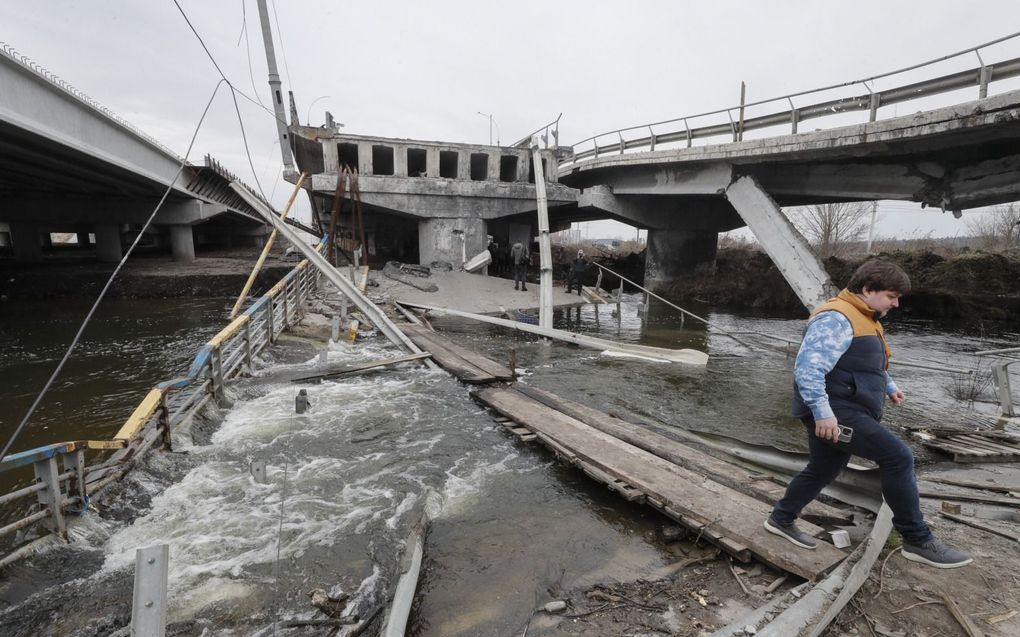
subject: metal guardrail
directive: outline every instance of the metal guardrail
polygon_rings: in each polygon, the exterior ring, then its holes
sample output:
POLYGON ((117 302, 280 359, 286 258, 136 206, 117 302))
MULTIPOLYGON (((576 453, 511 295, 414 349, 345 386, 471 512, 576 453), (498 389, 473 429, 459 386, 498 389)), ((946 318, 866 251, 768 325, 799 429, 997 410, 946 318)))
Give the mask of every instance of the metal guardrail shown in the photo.
POLYGON ((590 137, 573 145, 574 153, 565 157, 560 166, 565 167, 610 154, 623 154, 629 150, 655 151, 657 146, 678 142, 685 143, 687 148, 692 148, 694 139, 729 136, 733 142, 741 141, 746 131, 789 124, 792 134, 797 134, 799 121, 856 111, 869 111, 869 121, 876 121, 877 111, 881 107, 970 87, 978 87, 978 99, 986 98, 989 82, 1020 76, 1020 57, 986 65, 980 54, 981 49, 1018 37, 1020 33, 1014 34, 931 61, 867 78, 795 93, 712 111, 614 130, 590 137), (979 67, 881 91, 874 91, 870 85, 876 80, 901 74, 971 53, 977 55, 979 67), (796 108, 792 99, 858 85, 863 86, 868 92, 847 97, 823 101, 796 108), (790 108, 777 112, 744 119, 744 111, 749 108, 776 103, 788 103, 790 108), (724 114, 728 121, 692 127, 692 120, 715 117, 717 121, 724 114), (647 135, 629 139, 624 134, 647 131, 647 135), (656 127, 669 127, 665 130, 655 131, 656 127), (609 137, 603 145, 598 142, 609 137))
POLYGON ((1016 413, 1013 403, 1008 367, 1012 364, 1020 361, 1020 347, 1006 348, 974 352, 974 356, 994 356, 1004 360, 999 360, 991 364, 992 377, 996 387, 1002 415, 1006 417, 1015 417, 1016 413))
MULTIPOLYGON (((302 261, 275 285, 203 346, 194 359, 186 376, 159 383, 142 400, 111 440, 61 442, 9 455, 0 460, 0 473, 32 464, 35 474, 35 483, 0 496, 0 507, 33 495, 36 497, 35 510, 0 528, 0 538, 42 521, 50 531, 66 538, 65 518, 69 510, 81 514, 88 508, 90 496, 122 477, 145 452, 160 440, 169 443, 171 432, 201 409, 210 399, 223 400, 226 380, 235 376, 244 368, 251 369, 256 355, 275 341, 278 335, 302 316, 304 302, 322 274, 306 260, 302 261), (85 450, 115 451, 106 461, 86 466, 85 450)), ((324 237, 316 249, 321 252, 325 245, 324 237)), ((0 568, 8 561, 2 558, 0 568)))

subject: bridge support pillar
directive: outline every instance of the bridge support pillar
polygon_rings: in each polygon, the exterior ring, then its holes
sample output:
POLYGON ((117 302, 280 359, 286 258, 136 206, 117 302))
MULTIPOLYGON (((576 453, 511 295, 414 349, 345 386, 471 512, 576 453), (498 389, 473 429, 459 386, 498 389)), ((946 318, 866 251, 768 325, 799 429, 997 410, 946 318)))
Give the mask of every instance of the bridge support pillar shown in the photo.
POLYGON ((10 229, 12 248, 14 256, 17 261, 37 262, 43 259, 42 245, 38 226, 30 223, 13 221, 9 223, 10 229))
POLYGON ((179 262, 191 262, 195 260, 195 254, 193 230, 191 225, 183 224, 170 225, 170 235, 173 260, 179 262))
POLYGON ((465 258, 469 259, 487 248, 487 225, 485 220, 469 218, 432 218, 419 221, 418 226, 420 264, 428 264, 434 261, 449 261, 455 269, 461 266, 465 258))
POLYGON ((810 310, 820 305, 837 292, 820 262, 811 251, 807 242, 787 218, 773 199, 752 176, 743 176, 736 180, 726 189, 725 196, 748 226, 806 308, 810 310))
POLYGON ((76 235, 78 246, 82 248, 88 248, 90 245, 90 230, 87 228, 76 231, 76 235))
POLYGON ((121 243, 121 234, 119 224, 111 223, 102 223, 95 226, 95 233, 97 256, 100 262, 119 262, 123 255, 121 243))
POLYGON ((645 271, 645 286, 654 290, 693 272, 711 271, 715 266, 718 233, 714 231, 696 230, 674 230, 648 229, 645 271))

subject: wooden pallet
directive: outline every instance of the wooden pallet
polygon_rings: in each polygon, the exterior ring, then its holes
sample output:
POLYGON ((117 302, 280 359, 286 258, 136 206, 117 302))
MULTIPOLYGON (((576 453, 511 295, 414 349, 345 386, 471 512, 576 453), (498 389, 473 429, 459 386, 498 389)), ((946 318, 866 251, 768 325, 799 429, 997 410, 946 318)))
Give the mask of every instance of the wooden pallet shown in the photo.
POLYGON ((1010 434, 995 435, 1002 432, 971 432, 969 433, 956 433, 945 436, 938 436, 927 433, 918 433, 914 435, 920 438, 923 446, 952 456, 954 461, 960 463, 1001 462, 1020 462, 1020 446, 1010 434))
MULTIPOLYGON (((628 499, 647 503, 738 558, 746 560, 751 554, 766 563, 808 579, 821 575, 844 558, 845 553, 822 541, 814 551, 800 550, 785 540, 767 532, 761 524, 771 511, 771 506, 713 480, 619 439, 510 388, 487 388, 476 392, 476 398, 499 413, 526 428, 559 456, 628 499)), ((802 521, 801 526, 807 533, 820 534, 822 529, 802 521)))

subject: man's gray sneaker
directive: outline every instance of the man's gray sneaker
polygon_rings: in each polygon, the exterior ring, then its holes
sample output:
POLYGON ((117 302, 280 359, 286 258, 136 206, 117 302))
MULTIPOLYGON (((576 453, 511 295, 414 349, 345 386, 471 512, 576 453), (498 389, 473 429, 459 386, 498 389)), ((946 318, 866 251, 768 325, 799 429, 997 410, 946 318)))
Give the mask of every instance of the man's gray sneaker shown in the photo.
POLYGON ((772 514, 764 523, 764 528, 769 532, 784 538, 799 547, 809 549, 815 549, 817 546, 817 540, 799 530, 794 523, 784 525, 778 523, 772 514))
POLYGON ((914 545, 904 542, 902 549, 903 556, 909 560, 944 569, 955 568, 970 564, 973 560, 969 555, 945 545, 935 538, 921 545, 914 545))

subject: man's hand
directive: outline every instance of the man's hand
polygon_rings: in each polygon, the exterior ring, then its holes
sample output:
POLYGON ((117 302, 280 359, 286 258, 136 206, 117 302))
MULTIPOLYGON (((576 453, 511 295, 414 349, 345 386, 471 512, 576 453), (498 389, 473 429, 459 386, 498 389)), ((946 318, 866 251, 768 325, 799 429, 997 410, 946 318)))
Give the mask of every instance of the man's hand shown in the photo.
POLYGON ((905 399, 905 393, 901 390, 897 390, 897 391, 889 394, 888 396, 893 405, 900 405, 905 399))
POLYGON ((829 440, 833 442, 838 442, 839 432, 838 423, 836 417, 817 420, 816 423, 815 435, 822 440, 829 440))

